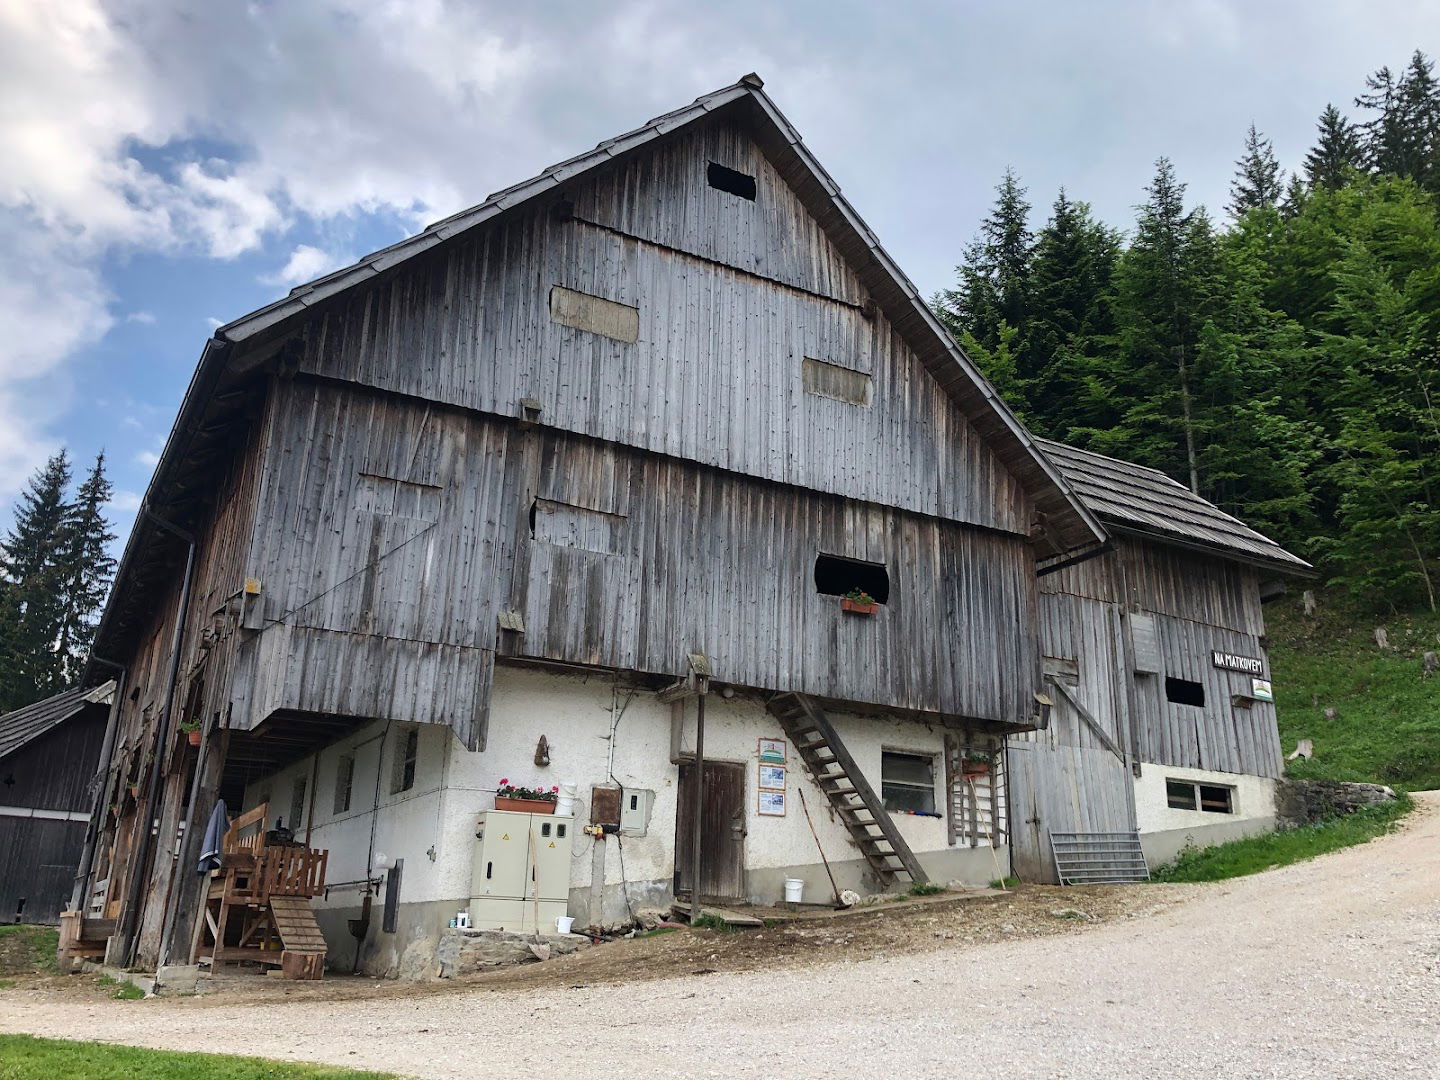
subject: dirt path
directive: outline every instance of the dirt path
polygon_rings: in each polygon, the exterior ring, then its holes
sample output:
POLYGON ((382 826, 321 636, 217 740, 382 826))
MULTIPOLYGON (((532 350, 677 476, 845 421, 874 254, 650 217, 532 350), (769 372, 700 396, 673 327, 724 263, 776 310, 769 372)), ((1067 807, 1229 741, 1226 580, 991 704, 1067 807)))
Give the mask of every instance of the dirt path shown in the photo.
MULTIPOLYGON (((1435 1077, 1440 1059, 1440 793, 1427 793, 1400 833, 1301 865, 1217 886, 1155 891, 1151 905, 1112 912, 1107 920, 1061 936, 1016 924, 966 932, 977 909, 953 903, 901 915, 915 930, 886 943, 847 921, 819 933, 844 940, 839 951, 800 962, 777 946, 773 968, 754 938, 737 954, 720 941, 691 974, 623 982, 550 965, 437 993, 387 986, 364 995, 347 989, 330 1001, 308 987, 300 999, 115 1002, 40 992, 0 997, 0 1030, 98 1038, 150 1046, 254 1053, 391 1070, 426 1077, 466 1077, 503 1071, 561 1078, 619 1074, 683 1076, 1148 1076, 1196 1071, 1223 1076, 1435 1077)), ((652 954, 704 947, 698 938, 671 945, 658 938, 652 954)))

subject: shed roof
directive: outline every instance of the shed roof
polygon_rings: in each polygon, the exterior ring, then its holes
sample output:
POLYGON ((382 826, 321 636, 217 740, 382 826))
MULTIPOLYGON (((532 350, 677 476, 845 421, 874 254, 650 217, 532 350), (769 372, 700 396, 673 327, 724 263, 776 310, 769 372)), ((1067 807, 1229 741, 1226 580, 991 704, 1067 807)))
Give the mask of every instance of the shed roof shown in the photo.
POLYGON ((76 687, 0 716, 0 760, 8 756, 81 712, 90 704, 107 704, 116 684, 112 680, 93 688, 76 687))
POLYGON ((434 223, 416 235, 367 256, 355 264, 294 288, 286 297, 220 327, 206 344, 151 482, 124 553, 96 641, 97 652, 114 647, 121 619, 114 614, 118 604, 129 611, 136 605, 128 590, 139 563, 151 563, 146 574, 166 573, 153 549, 174 545, 163 536, 155 515, 186 519, 180 504, 197 499, 198 484, 186 464, 200 446, 208 455, 218 440, 215 397, 236 357, 282 338, 311 308, 392 270, 413 258, 480 227, 581 176, 636 153, 686 127, 726 110, 746 120, 759 144, 854 268, 880 309, 1033 499, 1053 553, 1081 548, 1105 539, 1104 529, 1087 507, 1077 498, 998 394, 935 318, 920 295, 764 91, 762 79, 752 74, 576 156, 548 167, 537 176, 497 192, 478 205, 434 223))
POLYGON ((1061 470, 1072 488, 1105 523, 1185 546, 1213 549, 1216 554, 1260 564, 1289 573, 1308 574, 1312 569, 1310 564, 1194 493, 1163 472, 1037 436, 1036 442, 1061 470))

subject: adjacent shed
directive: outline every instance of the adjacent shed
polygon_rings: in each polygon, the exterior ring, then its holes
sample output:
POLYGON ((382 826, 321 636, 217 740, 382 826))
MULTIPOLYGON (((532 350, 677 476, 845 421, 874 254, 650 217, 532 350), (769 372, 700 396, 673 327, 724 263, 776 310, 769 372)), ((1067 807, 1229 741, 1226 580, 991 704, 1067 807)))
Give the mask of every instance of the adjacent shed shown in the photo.
POLYGON ((0 922, 57 923, 70 897, 92 807, 92 787, 115 683, 109 681, 98 687, 71 689, 0 717, 0 922))

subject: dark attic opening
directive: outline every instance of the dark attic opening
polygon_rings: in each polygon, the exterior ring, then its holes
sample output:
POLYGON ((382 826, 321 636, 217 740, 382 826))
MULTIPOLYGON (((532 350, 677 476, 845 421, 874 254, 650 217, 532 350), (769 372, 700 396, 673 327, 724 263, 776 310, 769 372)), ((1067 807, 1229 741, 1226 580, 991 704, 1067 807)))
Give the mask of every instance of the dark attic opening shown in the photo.
POLYGON ((1195 681, 1172 677, 1167 677, 1165 683, 1167 700, 1172 703, 1204 708, 1205 703, 1205 696, 1203 684, 1195 681))
POLYGON ((885 564, 853 560, 820 553, 816 560, 814 570, 814 581, 817 592, 824 595, 845 596, 855 591, 863 592, 882 605, 888 601, 890 583, 885 564))
POLYGON ((710 161, 706 175, 710 187, 733 194, 751 201, 755 201, 757 189, 755 177, 710 161))

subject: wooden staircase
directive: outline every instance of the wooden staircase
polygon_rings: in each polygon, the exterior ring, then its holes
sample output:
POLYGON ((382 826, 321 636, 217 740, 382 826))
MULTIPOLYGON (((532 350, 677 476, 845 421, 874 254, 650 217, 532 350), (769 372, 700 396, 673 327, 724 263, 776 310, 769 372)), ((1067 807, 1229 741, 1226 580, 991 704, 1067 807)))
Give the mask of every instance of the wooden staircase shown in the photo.
POLYGON ((867 861, 882 882, 889 884, 902 872, 918 885, 929 879, 823 711, 806 694, 788 693, 771 698, 766 709, 776 717, 867 861))
POLYGON ((317 979, 322 977, 326 950, 326 943, 306 897, 271 895, 270 900, 270 912, 282 945, 280 972, 284 977, 304 979, 317 979))

